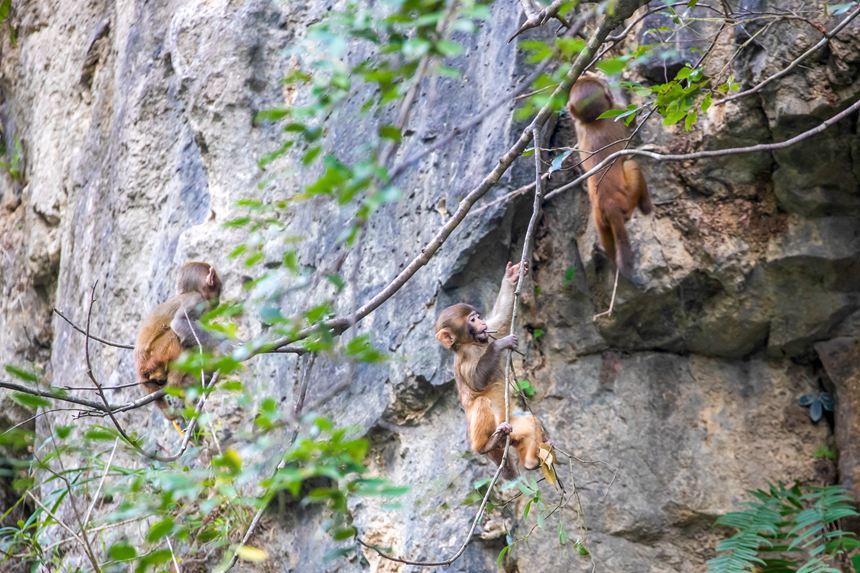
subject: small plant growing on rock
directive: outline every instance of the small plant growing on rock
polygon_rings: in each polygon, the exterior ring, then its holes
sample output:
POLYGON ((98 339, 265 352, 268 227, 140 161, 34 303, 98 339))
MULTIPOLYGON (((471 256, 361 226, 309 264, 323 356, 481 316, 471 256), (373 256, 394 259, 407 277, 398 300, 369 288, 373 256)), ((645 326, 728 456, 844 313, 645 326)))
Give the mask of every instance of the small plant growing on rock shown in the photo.
POLYGON ((834 401, 832 395, 826 392, 822 392, 814 394, 812 393, 802 395, 799 400, 800 406, 809 407, 809 418, 815 423, 819 422, 822 418, 825 411, 832 412, 834 407, 834 401))

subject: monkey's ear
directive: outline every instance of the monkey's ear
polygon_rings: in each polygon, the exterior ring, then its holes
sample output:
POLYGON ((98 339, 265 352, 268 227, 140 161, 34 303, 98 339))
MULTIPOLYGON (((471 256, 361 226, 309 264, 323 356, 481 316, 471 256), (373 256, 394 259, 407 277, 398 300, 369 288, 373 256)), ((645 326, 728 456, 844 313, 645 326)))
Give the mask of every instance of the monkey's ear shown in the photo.
POLYGON ((443 328, 436 332, 436 337, 440 344, 447 349, 449 349, 453 346, 456 341, 456 338, 452 332, 447 328, 443 328))
POLYGON ((207 286, 212 287, 216 286, 215 285, 215 271, 214 267, 210 266, 209 271, 209 272, 206 278, 206 282, 207 286))

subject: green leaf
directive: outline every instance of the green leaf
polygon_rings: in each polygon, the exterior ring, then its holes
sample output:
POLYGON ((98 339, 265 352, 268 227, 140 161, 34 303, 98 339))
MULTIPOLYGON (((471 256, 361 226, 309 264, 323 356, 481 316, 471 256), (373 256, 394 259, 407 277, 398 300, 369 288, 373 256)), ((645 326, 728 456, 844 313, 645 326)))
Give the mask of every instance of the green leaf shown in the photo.
POLYGON ((443 39, 436 42, 435 49, 439 54, 445 57, 455 57, 463 53, 464 51, 463 47, 458 43, 450 40, 443 39))
POLYGON ((556 45, 560 50, 565 58, 569 59, 570 57, 580 53, 586 47, 586 41, 580 38, 572 38, 564 37, 556 40, 556 45))
POLYGON ((379 134, 381 138, 386 139, 397 142, 400 142, 402 139, 402 135, 400 129, 395 126, 391 125, 383 125, 379 127, 379 134))
POLYGON ((611 76, 620 74, 626 67, 627 63, 627 58, 623 57, 612 58, 602 61, 597 64, 597 67, 606 74, 611 76))
POLYGON ((38 375, 32 372, 16 367, 12 365, 5 365, 5 371, 9 374, 16 378, 29 382, 36 382, 40 379, 38 375))
POLYGON ((351 538, 356 535, 357 531, 356 527, 349 527, 347 528, 337 529, 331 534, 335 541, 343 541, 351 538))
POLYGON ((572 284, 574 279, 575 273, 575 266, 569 266, 565 271, 563 282, 563 286, 566 288, 572 284))
POLYGON ((681 80, 689 78, 691 73, 692 73, 693 69, 687 66, 685 66, 678 71, 674 79, 676 80, 681 80))
POLYGON ((222 455, 215 458, 212 462, 213 466, 227 469, 232 475, 237 475, 241 472, 242 466, 242 461, 241 457, 236 450, 232 448, 228 448, 222 455))
POLYGON ((309 165, 318 157, 322 150, 322 146, 314 146, 306 151, 302 158, 302 163, 305 165, 309 165))
POLYGON ((12 399, 17 402, 26 407, 31 408, 47 407, 51 405, 51 401, 43 397, 33 395, 21 392, 12 392, 12 399))
POLYGON ((527 398, 531 398, 536 395, 536 391, 528 379, 519 379, 516 385, 518 390, 523 392, 523 393, 527 398))
POLYGON ((154 566, 169 562, 172 558, 172 552, 168 549, 159 549, 148 554, 142 557, 138 563, 136 570, 137 573, 143 573, 151 567, 154 566))
POLYGON ((5 22, 8 18, 11 11, 11 0, 0 0, 0 23, 5 22))
POLYGON ((384 361, 386 358, 384 354, 372 346, 369 339, 369 335, 361 335, 350 339, 346 346, 345 351, 347 356, 361 362, 374 363, 384 361))
POLYGON ((166 518, 152 525, 146 535, 146 540, 150 543, 154 543, 160 540, 170 534, 174 527, 174 522, 172 518, 166 516, 166 518))
POLYGON ((556 156, 553 160, 548 171, 550 174, 557 171, 561 169, 564 162, 573 152, 573 149, 569 149, 556 156))
POLYGON ((111 559, 117 561, 124 561, 134 559, 137 555, 136 549, 126 541, 121 541, 110 546, 108 550, 108 554, 111 559))
POLYGON ((289 109, 285 108, 274 108, 272 109, 262 110, 256 113, 254 119, 254 123, 257 124, 267 122, 275 122, 285 118, 290 114, 289 109))
POLYGON ((685 118, 685 131, 691 131, 692 127, 696 122, 698 118, 697 112, 692 111, 688 112, 685 118))

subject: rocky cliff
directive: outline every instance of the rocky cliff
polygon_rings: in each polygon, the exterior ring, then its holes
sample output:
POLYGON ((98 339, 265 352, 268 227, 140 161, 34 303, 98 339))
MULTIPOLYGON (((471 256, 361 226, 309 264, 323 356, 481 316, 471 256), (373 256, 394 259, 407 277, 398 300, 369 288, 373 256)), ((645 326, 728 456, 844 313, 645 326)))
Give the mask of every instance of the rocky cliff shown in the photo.
MULTIPOLYGON (((860 495, 857 400, 860 317, 860 141, 856 116, 793 148, 712 160, 643 164, 656 207, 653 216, 636 215, 629 226, 638 265, 634 282, 621 281, 614 315, 592 321, 608 304, 614 274, 598 258, 586 193, 572 190, 548 201, 538 230, 532 284, 525 299, 518 371, 538 392, 530 404, 559 446, 577 457, 561 477, 579 491, 584 516, 572 505, 562 510, 572 532, 584 522, 599 571, 700 572, 716 538, 712 520, 769 480, 845 483, 860 495), (835 427, 811 422, 798 397, 826 389, 837 396, 835 427), (838 449, 839 465, 820 453, 838 449)), ((225 1, 221 0, 90 2, 31 0, 13 3, 16 37, 0 31, 0 128, 8 155, 19 141, 25 163, 20 177, 0 172, 0 318, 0 362, 41 367, 54 385, 86 385, 83 337, 50 312, 54 306, 83 322, 94 285, 93 333, 131 344, 142 312, 171 293, 174 269, 188 259, 207 259, 222 271, 228 298, 241 299, 254 273, 227 255, 243 235, 223 223, 241 214, 240 198, 277 199, 302 185, 302 170, 284 171, 261 187, 258 159, 281 143, 279 127, 254 123, 255 113, 290 98, 279 81, 291 70, 288 49, 332 6, 326 2, 225 1)), ((414 558, 441 558, 455 551, 476 508, 462 505, 473 481, 492 473, 487 462, 468 453, 463 416, 454 391, 450 357, 433 339, 434 316, 443 306, 462 299, 488 308, 507 260, 517 258, 532 205, 529 197, 503 198, 532 177, 532 159, 523 157, 407 286, 357 326, 393 359, 351 370, 336 360, 319 357, 309 396, 320 396, 347 375, 352 383, 321 409, 340 423, 358 425, 370 439, 373 471, 412 489, 393 510, 370 498, 352 502, 351 518, 366 538, 414 558)), ((419 251, 465 194, 494 166, 523 128, 504 106, 402 177, 402 200, 380 208, 343 266, 351 281, 336 303, 346 312, 381 288, 419 251)), ((649 121, 638 139, 675 152, 781 141, 821 122, 860 96, 860 24, 854 23, 804 66, 760 93, 711 110, 691 132, 649 121)), ((507 94, 531 69, 510 37, 521 23, 518 3, 499 1, 456 61, 463 77, 425 80, 399 158, 421 149, 507 94)), ((325 512, 287 507, 269 512, 253 542, 270 554, 266 566, 243 565, 245 570, 306 571, 308 562, 328 571, 409 571, 368 551, 350 559, 322 561, 334 544, 322 530, 325 512)), ((741 25, 725 31, 715 48, 746 86, 773 74, 822 36, 804 21, 781 20, 762 32, 741 25), (731 59, 752 34, 751 47, 731 59)), ((326 202, 311 200, 288 211, 283 234, 260 234, 267 260, 280 261, 287 236, 300 234, 299 263, 321 269, 334 257, 347 214, 326 202)), ((259 395, 277 396, 288 409, 295 397, 297 356, 268 354, 252 359, 240 378, 259 395)), ((513 550, 507 570, 571 571, 591 568, 550 531, 513 550)), ((480 536, 448 571, 492 571, 514 513, 496 509, 479 528, 480 536)), ((347 154, 369 138, 356 97, 334 122, 326 143, 347 154)), ((93 369, 106 384, 133 382, 131 351, 94 344, 93 369)), ((249 409, 215 393, 210 412, 231 433, 250 426, 249 409)), ((122 414, 121 421, 160 438, 168 428, 155 408, 122 414)), ((573 145, 572 120, 563 114, 546 135, 552 146, 573 145)), ((663 76, 666 62, 644 61, 631 68, 630 77, 663 76)), ((16 423, 30 415, 4 399, 0 425, 16 423)), ((732 4, 762 10, 807 4, 764 0, 732 4)), ((247 313, 242 335, 260 333, 259 316, 247 313)), ((43 416, 35 422, 37 452, 49 429, 43 416)), ((286 298, 286 310, 302 308, 308 293, 286 298)), ((141 392, 133 387, 114 393, 117 401, 135 399, 141 392)), ((551 188, 573 178, 566 168, 552 175, 551 188)), ((277 462, 262 458, 259 471, 266 474, 277 462)), ((119 455, 128 464, 145 464, 128 452, 119 455)), ((73 550, 65 563, 87 565, 73 550)), ((53 423, 69 422, 71 414, 56 412, 53 423)), ((146 527, 133 524, 126 533, 140 536, 146 527)), ((660 24, 646 18, 639 33, 660 24)))

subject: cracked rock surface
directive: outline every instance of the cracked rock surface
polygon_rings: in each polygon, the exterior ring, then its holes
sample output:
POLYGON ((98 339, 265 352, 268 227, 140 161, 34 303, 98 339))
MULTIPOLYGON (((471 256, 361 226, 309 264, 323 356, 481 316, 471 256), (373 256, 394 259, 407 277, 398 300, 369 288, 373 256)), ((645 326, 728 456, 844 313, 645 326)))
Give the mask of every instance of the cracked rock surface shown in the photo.
MULTIPOLYGON (((621 281, 615 314, 592 322, 608 305, 614 273, 596 252, 587 194, 573 190, 548 202, 538 231, 532 277, 523 300, 518 376, 529 379, 538 393, 530 404, 558 445, 579 459, 561 477, 579 490, 592 553, 602 572, 700 572, 717 538, 712 521, 768 480, 832 483, 842 479, 859 496, 856 443, 858 423, 856 356, 860 325, 860 141, 856 116, 791 149, 707 161, 642 164, 656 207, 652 216, 636 215, 628 226, 635 255, 635 281, 621 281), (798 396, 819 390, 822 383, 837 396, 835 439, 826 424, 812 425, 798 396), (839 467, 816 456, 823 447, 846 449, 839 467)), ((249 270, 227 256, 242 236, 221 224, 241 213, 235 201, 249 197, 276 198, 295 191, 308 177, 296 168, 260 192, 257 159, 279 146, 279 127, 253 124, 256 111, 291 102, 280 82, 292 66, 285 52, 327 10, 327 2, 192 0, 182 2, 31 0, 16 4, 18 42, 0 41, 0 130, 25 142, 26 171, 19 181, 0 172, 0 363, 36 364, 56 383, 84 380, 83 338, 50 312, 54 305, 81 321, 94 283, 98 283, 92 330, 111 340, 132 342, 141 313, 171 293, 174 268, 191 257, 211 260, 226 280, 225 298, 242 298, 249 270)), ((485 460, 468 453, 464 418, 453 389, 452 358, 432 337, 438 310, 458 300, 489 308, 507 260, 518 257, 532 203, 528 196, 471 213, 427 266, 357 328, 394 357, 388 362, 358 367, 349 388, 323 408, 341 424, 358 425, 372 441, 371 468, 411 490, 395 511, 370 498, 352 502, 352 519, 366 539, 413 558, 443 558, 457 549, 476 508, 462 504, 475 481, 492 473, 485 460)), ((356 278, 336 301, 341 312, 371 297, 420 251, 464 195, 495 165, 522 129, 504 107, 401 178, 402 200, 385 206, 370 220, 361 246, 346 259, 343 276, 356 278)), ((692 133, 651 121, 639 139, 678 152, 780 141, 821 122, 860 96, 860 24, 854 22, 818 59, 762 93, 711 109, 692 133)), ((457 61, 463 78, 425 81, 398 159, 409 157, 511 91, 529 69, 515 43, 505 42, 520 25, 518 2, 499 1, 457 61)), ((311 561, 327 571, 410 571, 367 552, 350 560, 322 560, 334 546, 323 530, 324 514, 313 508, 270 513, 254 541, 273 557, 269 571, 299 571, 311 561)), ((308 201, 289 212, 288 233, 302 234, 299 263, 319 269, 333 258, 348 214, 324 202, 308 201)), ((821 36, 815 30, 784 21, 731 66, 745 87, 768 76, 821 36)), ((516 549, 505 563, 507 571, 587 571, 591 566, 548 530, 516 549)), ((255 359, 241 376, 256 393, 292 404, 296 367, 294 356, 268 355, 255 359)), ((515 508, 491 513, 465 555, 446 571, 494 571, 506 528, 514 524, 515 508)), ((374 134, 358 113, 361 93, 335 119, 326 143, 348 157, 374 134)), ((92 354, 99 379, 114 385, 133 380, 131 351, 96 345, 92 354)), ((524 157, 476 207, 483 207, 530 180, 533 159, 524 157)), ((352 373, 346 366, 320 358, 309 400, 352 373)), ((235 431, 251 423, 228 397, 215 394, 210 410, 235 431)), ((121 417, 155 436, 167 431, 166 421, 152 408, 121 417)), ((548 137, 553 147, 574 145, 571 118, 562 115, 548 137)), ((751 30, 726 30, 714 50, 729 55, 751 30)), ((285 247, 282 236, 262 236, 268 263, 279 261, 285 247)), ((662 63, 646 61, 631 77, 661 79, 662 63)), ((581 516, 572 505, 561 511, 572 535, 581 516)), ((284 303, 287 310, 300 309, 310 295, 302 292, 284 303)), ((9 424, 27 418, 1 398, 9 424)), ((243 327, 248 335, 262 328, 252 312, 243 327)), ((567 168, 552 177, 554 187, 573 176, 567 168)), ((117 401, 136 398, 138 388, 116 392, 117 401)), ((67 565, 85 563, 73 550, 67 565)))

